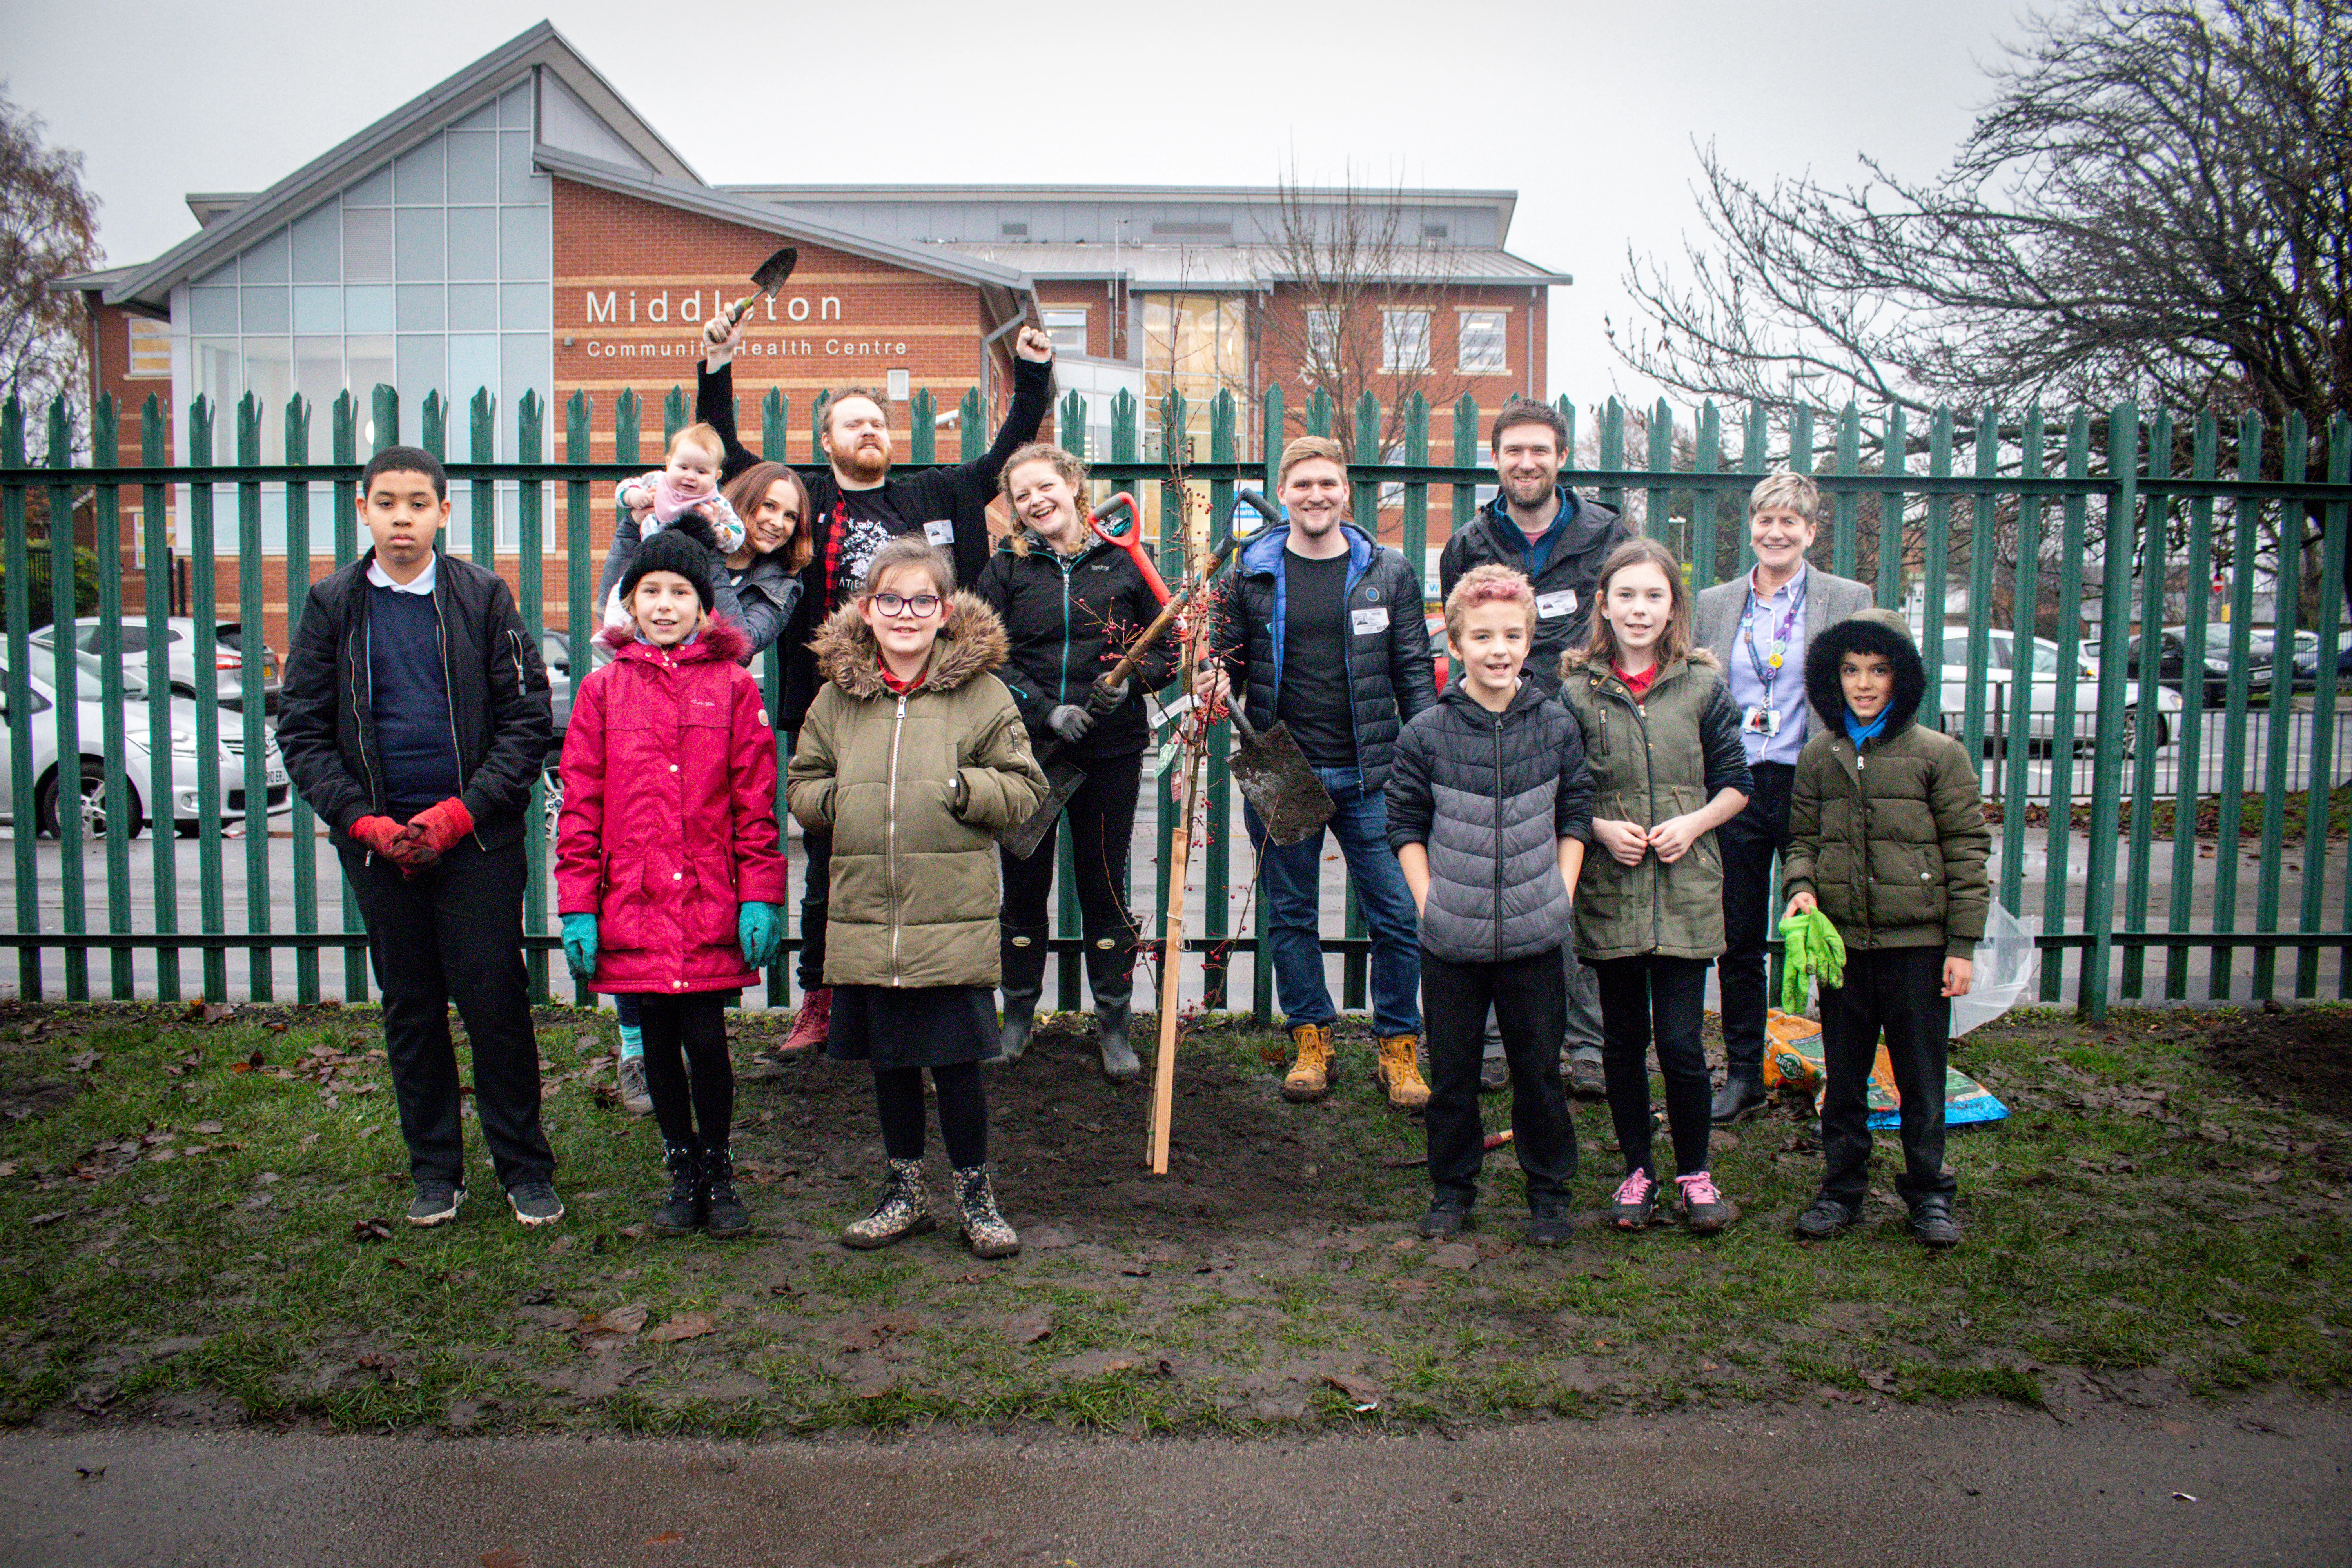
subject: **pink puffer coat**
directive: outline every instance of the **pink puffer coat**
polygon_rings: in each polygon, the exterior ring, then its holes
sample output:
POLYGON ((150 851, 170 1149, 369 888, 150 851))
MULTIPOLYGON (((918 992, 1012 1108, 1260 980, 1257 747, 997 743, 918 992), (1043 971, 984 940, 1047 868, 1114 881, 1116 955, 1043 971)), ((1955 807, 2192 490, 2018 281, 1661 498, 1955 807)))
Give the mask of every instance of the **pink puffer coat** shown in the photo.
POLYGON ((740 629, 713 619, 691 645, 664 650, 635 640, 631 630, 604 633, 617 658, 585 679, 572 712, 562 757, 563 800, 557 850, 559 912, 597 914, 599 953, 590 989, 604 993, 686 994, 742 988, 757 982, 737 942, 739 904, 750 900, 783 904, 787 874, 775 816, 776 747, 758 681, 735 662, 749 647, 740 629))

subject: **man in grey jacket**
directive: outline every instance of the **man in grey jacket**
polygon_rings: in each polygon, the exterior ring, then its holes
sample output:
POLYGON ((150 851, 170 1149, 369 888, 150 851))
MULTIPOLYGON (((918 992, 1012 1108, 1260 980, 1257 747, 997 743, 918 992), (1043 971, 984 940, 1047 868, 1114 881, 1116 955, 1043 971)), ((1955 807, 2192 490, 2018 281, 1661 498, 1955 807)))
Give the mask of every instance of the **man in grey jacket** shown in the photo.
POLYGON ((1750 573, 1703 590, 1695 605, 1695 640, 1719 658, 1741 717, 1741 733, 1755 785, 1745 809, 1718 831, 1727 947, 1717 964, 1727 1069, 1710 1112, 1716 1125, 1730 1126, 1760 1111, 1765 1102, 1762 1070, 1767 1011, 1766 946, 1777 904, 1772 863, 1789 844, 1790 793, 1796 762, 1810 734, 1811 717, 1804 689, 1805 654, 1815 635, 1872 605, 1873 592, 1861 583, 1811 569, 1805 557, 1817 537, 1822 496, 1812 479, 1783 469, 1768 476, 1750 492, 1749 524, 1756 565, 1750 573))

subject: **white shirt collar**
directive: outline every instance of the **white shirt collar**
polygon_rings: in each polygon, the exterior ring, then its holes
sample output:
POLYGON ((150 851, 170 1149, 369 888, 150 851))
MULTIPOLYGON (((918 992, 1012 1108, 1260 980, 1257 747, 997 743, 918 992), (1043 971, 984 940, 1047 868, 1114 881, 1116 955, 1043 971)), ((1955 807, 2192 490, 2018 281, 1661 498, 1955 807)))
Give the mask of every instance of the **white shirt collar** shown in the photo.
POLYGON ((385 574, 380 563, 372 557, 366 574, 367 579, 372 585, 424 596, 430 596, 435 589, 437 574, 437 552, 429 554, 424 569, 414 580, 406 584, 396 583, 385 574))

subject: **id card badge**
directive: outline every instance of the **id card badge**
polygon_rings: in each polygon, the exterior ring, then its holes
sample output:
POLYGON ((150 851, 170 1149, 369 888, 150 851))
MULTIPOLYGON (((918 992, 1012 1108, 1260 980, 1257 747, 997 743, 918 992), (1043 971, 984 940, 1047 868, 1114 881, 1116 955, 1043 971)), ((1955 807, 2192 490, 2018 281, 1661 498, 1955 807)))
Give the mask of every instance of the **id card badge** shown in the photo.
POLYGON ((1390 613, 1386 605, 1355 609, 1351 616, 1353 632, 1357 635, 1369 635, 1385 630, 1390 626, 1390 613))
POLYGON ((1748 706, 1743 712, 1743 731, 1769 737, 1778 735, 1781 716, 1778 709, 1761 704, 1748 706))
POLYGON ((934 519, 924 523, 923 530, 927 541, 934 546, 944 549, 952 547, 954 540, 954 522, 948 519, 934 519))
POLYGON ((1577 611, 1579 600, 1575 590, 1562 589, 1538 595, 1535 603, 1539 620, 1562 616, 1573 616, 1577 611))

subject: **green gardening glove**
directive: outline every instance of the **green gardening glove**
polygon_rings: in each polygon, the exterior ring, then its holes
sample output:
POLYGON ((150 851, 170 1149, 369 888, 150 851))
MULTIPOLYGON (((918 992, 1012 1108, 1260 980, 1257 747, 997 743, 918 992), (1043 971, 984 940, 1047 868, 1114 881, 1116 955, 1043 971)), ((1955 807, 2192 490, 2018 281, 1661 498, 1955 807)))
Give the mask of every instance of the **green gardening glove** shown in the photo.
POLYGON ((1811 927, 1803 913, 1783 917, 1777 928, 1783 945, 1780 1007, 1785 1014, 1795 1016, 1802 1014, 1812 975, 1812 961, 1810 944, 1811 927))
POLYGON ((578 912, 562 915, 562 946, 567 964, 574 977, 584 980, 594 977, 598 951, 597 916, 592 912, 578 912))
POLYGON ((762 901, 746 900, 739 906, 739 943, 747 965, 753 969, 764 969, 773 961, 779 946, 782 933, 778 905, 762 901))
POLYGON ((1817 908, 1809 912, 1809 919, 1815 923, 1812 944, 1817 979, 1821 984, 1831 987, 1842 986, 1846 950, 1841 935, 1827 915, 1817 908))

